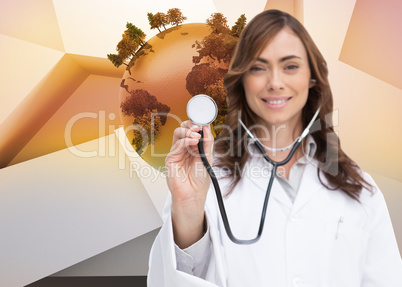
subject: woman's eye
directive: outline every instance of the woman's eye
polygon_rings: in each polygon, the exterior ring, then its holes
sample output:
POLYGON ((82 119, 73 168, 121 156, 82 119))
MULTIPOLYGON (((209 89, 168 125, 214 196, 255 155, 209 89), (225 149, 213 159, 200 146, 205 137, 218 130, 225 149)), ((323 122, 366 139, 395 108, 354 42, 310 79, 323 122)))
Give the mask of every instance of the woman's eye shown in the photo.
POLYGON ((263 71, 264 69, 262 67, 256 66, 254 66, 250 68, 250 71, 253 72, 263 71))
POLYGON ((287 65, 285 69, 288 70, 295 70, 299 67, 296 65, 288 65, 288 67, 287 65))

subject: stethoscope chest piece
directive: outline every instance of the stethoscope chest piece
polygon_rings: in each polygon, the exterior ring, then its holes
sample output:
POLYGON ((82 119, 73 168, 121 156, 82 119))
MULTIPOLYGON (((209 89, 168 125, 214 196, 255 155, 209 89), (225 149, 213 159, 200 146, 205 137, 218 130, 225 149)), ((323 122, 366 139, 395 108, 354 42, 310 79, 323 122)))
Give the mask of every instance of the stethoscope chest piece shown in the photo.
POLYGON ((194 124, 202 126, 208 125, 214 121, 216 117, 218 112, 218 108, 215 102, 212 98, 208 96, 203 94, 199 94, 191 98, 188 103, 186 111, 189 118, 194 124))

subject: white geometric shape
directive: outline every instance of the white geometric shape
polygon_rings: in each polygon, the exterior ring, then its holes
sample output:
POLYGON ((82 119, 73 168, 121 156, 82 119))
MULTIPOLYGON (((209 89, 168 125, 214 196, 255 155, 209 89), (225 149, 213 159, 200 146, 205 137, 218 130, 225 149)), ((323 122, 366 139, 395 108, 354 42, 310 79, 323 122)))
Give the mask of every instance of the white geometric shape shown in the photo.
POLYGON ((151 166, 140 157, 136 151, 135 151, 127 138, 124 128, 121 127, 115 131, 121 145, 130 161, 130 165, 129 169, 131 174, 136 173, 146 190, 161 218, 163 217, 163 210, 169 190, 166 181, 166 173, 160 171, 151 166))
POLYGON ((51 277, 69 277, 108 276, 146 276, 148 272, 149 253, 155 238, 159 232, 159 228, 154 230, 102 253, 81 262, 56 273, 51 275, 51 277))
POLYGON ((123 166, 120 161, 126 159, 122 150, 115 151, 117 138, 113 135, 110 136, 76 146, 71 151, 67 149, 57 152, 0 170, 1 191, 0 196, 0 229, 2 233, 0 239, 0 286, 17 287, 26 285, 146 233, 160 226, 162 222, 140 181, 135 177, 130 177, 127 164, 123 166), (97 156, 89 157, 93 152, 97 156), (106 152, 106 156, 99 156, 106 152), (79 152, 81 156, 75 156, 79 152))

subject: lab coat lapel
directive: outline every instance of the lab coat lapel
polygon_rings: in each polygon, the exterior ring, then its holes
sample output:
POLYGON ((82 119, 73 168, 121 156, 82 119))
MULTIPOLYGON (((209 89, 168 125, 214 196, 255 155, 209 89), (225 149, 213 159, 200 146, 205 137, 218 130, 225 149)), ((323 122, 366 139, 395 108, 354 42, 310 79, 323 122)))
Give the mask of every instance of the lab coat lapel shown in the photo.
MULTIPOLYGON (((290 209, 292 208, 292 203, 289 197, 286 193, 279 181, 276 178, 273 183, 272 189, 271 192, 271 197, 284 205, 290 209)), ((266 187, 268 184, 267 182, 267 184, 266 187)))
MULTIPOLYGON (((249 172, 249 175, 254 173, 254 176, 249 177, 250 182, 250 186, 256 187, 262 192, 266 193, 268 185, 270 179, 271 169, 271 165, 261 158, 257 159, 254 158, 251 162, 251 166, 247 168, 251 168, 256 165, 260 166, 264 170, 263 175, 255 176, 258 173, 249 172)), ((290 209, 292 207, 292 203, 283 188, 281 184, 275 179, 272 187, 269 201, 276 200, 284 205, 290 209)))
POLYGON ((293 210, 296 212, 304 206, 319 190, 323 188, 323 186, 318 177, 317 172, 317 168, 311 164, 307 164, 301 180, 298 192, 294 203, 293 210))

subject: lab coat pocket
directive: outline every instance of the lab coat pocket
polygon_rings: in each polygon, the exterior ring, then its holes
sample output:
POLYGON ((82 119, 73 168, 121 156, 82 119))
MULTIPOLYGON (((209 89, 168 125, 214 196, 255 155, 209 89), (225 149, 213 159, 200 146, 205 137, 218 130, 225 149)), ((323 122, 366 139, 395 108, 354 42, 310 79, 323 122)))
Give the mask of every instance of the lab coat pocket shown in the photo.
POLYGON ((347 217, 339 216, 337 219, 326 221, 326 255, 327 277, 330 283, 328 286, 360 286, 360 282, 365 254, 367 247, 369 237, 369 233, 362 226, 347 217))
POLYGON ((342 216, 334 220, 330 220, 326 222, 327 236, 328 242, 332 242, 333 247, 335 248, 339 247, 346 248, 348 249, 344 251, 360 250, 366 244, 368 240, 369 232, 362 227, 352 222, 346 218, 342 216))

